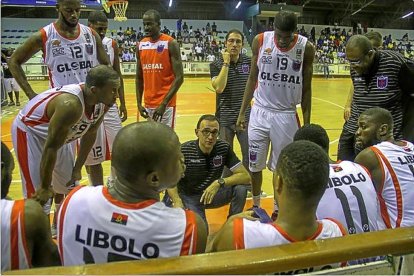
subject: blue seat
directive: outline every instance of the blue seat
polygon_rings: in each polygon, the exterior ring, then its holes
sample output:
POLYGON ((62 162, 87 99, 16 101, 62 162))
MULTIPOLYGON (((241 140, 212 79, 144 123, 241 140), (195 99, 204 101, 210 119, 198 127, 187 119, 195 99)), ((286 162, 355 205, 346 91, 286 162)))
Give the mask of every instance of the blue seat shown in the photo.
POLYGON ((14 38, 14 36, 8 36, 8 38, 14 38))
POLYGON ((4 32, 10 32, 10 30, 4 30, 4 32))

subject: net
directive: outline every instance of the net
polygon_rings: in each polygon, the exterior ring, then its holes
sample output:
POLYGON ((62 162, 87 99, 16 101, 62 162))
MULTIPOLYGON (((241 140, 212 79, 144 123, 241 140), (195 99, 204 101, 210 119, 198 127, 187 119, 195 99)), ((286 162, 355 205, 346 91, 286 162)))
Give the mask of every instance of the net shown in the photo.
POLYGON ((119 21, 127 21, 126 12, 128 5, 128 1, 124 0, 118 0, 116 1, 109 1, 105 3, 109 6, 112 6, 113 9, 115 14, 114 20, 119 21))

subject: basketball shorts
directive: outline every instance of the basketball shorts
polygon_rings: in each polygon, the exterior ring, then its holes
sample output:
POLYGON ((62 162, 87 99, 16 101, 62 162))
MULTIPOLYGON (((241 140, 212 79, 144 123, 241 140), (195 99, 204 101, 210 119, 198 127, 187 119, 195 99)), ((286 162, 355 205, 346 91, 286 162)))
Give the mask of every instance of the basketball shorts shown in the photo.
MULTIPOLYGON (((174 129, 175 125, 176 108, 175 106, 173 107, 166 107, 166 109, 160 121, 158 121, 164 124, 165 124, 174 129)), ((150 108, 146 107, 146 110, 149 116, 148 119, 148 121, 152 121, 153 120, 152 118, 156 109, 157 108, 150 108)))
POLYGON ((249 169, 253 172, 257 172, 265 170, 269 147, 271 144, 271 151, 267 166, 270 171, 275 171, 278 158, 281 151, 284 147, 293 141, 294 134, 295 134, 299 127, 299 121, 296 112, 276 112, 253 105, 251 112, 248 129, 249 137, 249 169))
POLYGON ((105 161, 111 159, 112 145, 116 135, 122 127, 122 123, 118 113, 118 109, 117 105, 113 105, 107 112, 102 123, 97 131, 97 136, 94 144, 85 162, 85 165, 95 165, 100 164, 105 161))
MULTIPOLYGON (((20 169, 22 184, 24 198, 31 198, 33 194, 41 187, 40 166, 45 140, 17 126, 15 121, 12 126, 12 136, 13 144, 20 169)), ((71 180, 75 159, 76 141, 71 143, 63 145, 57 152, 55 167, 54 167, 52 175, 52 187, 55 192, 61 194, 68 194, 75 186, 66 187, 66 184, 71 180)), ((78 181, 75 185, 79 185, 78 181)))
POLYGON ((4 81, 5 89, 7 93, 14 91, 20 91, 20 87, 17 82, 14 78, 5 78, 4 81))

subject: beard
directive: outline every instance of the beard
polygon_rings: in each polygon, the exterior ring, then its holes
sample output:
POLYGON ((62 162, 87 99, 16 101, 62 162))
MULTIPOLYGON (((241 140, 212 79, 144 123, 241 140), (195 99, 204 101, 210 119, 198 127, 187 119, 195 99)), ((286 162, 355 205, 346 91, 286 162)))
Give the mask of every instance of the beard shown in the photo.
POLYGON ((72 28, 74 28, 78 25, 78 21, 77 19, 76 23, 72 23, 67 20, 66 19, 63 15, 64 14, 60 13, 61 15, 61 17, 64 23, 68 26, 72 28))

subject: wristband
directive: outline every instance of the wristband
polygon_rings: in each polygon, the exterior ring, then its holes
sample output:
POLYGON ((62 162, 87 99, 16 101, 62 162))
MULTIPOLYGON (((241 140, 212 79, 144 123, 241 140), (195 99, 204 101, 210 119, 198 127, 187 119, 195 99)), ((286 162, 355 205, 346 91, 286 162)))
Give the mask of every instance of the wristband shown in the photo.
POLYGON ((225 67, 229 67, 229 64, 227 63, 223 63, 224 68, 225 67))

